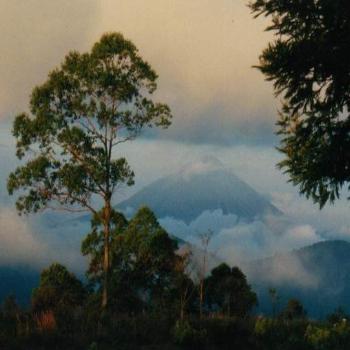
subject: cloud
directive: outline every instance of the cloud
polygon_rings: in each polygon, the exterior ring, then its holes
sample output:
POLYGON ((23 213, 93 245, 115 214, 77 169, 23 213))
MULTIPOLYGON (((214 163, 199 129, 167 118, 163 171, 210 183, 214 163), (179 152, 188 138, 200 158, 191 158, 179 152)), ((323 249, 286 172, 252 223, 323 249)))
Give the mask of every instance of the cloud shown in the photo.
POLYGON ((326 239, 341 239, 350 240, 350 224, 348 195, 345 192, 341 193, 341 198, 337 200, 334 204, 327 204, 321 211, 318 205, 313 203, 312 201, 300 196, 295 192, 272 192, 271 194, 272 202, 281 209, 296 223, 307 223, 313 226, 322 237, 326 239))
POLYGON ((0 248, 0 264, 29 264, 40 265, 45 261, 48 250, 47 246, 36 239, 31 231, 30 227, 26 221, 19 219, 15 211, 7 208, 2 207, 0 210, 0 239, 1 243, 0 248))
MULTIPOLYGON (((281 256, 269 265, 268 271, 262 275, 257 275, 257 271, 254 271, 254 267, 247 270, 248 278, 253 281, 258 282, 262 282, 266 285, 276 285, 283 286, 284 282, 293 287, 300 287, 310 289, 317 289, 320 282, 319 277, 314 273, 305 267, 303 262, 295 256, 291 254, 285 254, 287 255, 281 256)), ((258 268, 259 274, 262 271, 258 268)))
MULTIPOLYGON (((40 221, 37 217, 34 221, 32 217, 19 217, 15 210, 11 208, 0 207, 0 266, 10 266, 27 265, 39 270, 49 265, 54 262, 62 263, 75 272, 82 273, 86 270, 86 259, 79 253, 81 234, 77 233, 73 227, 64 232, 61 231, 68 227, 62 227, 56 231, 49 227, 40 227, 40 221)), ((84 232, 86 234, 86 227, 84 232)))
POLYGON ((232 265, 237 264, 239 265, 248 261, 271 256, 277 253, 283 253, 322 241, 324 239, 316 233, 315 228, 308 224, 298 224, 283 216, 269 216, 249 222, 243 220, 239 220, 235 215, 224 215, 222 210, 216 210, 212 212, 208 211, 203 212, 199 217, 188 225, 181 221, 170 218, 161 218, 160 222, 169 232, 194 244, 200 246, 200 241, 199 234, 210 231, 214 232, 209 246, 211 252, 219 258, 232 265))
MULTIPOLYGON (((190 242, 194 247, 194 265, 200 264, 202 260, 201 241, 200 234, 212 230, 213 234, 210 240, 209 247, 210 256, 209 263, 209 270, 216 266, 222 260, 232 266, 239 266, 247 275, 250 281, 257 283, 262 281, 268 285, 283 285, 284 283, 305 288, 317 288, 319 281, 317 276, 308 270, 305 266, 306 261, 299 260, 297 256, 289 253, 293 250, 319 242, 324 240, 310 224, 298 224, 283 216, 270 216, 250 222, 239 220, 235 215, 224 215, 220 209, 213 212, 206 211, 190 224, 187 225, 181 221, 169 218, 161 219, 160 223, 170 232, 190 242), (266 272, 261 276, 260 264, 256 265, 254 261, 278 255, 278 259, 269 261, 266 272)), ((260 263, 264 266, 264 260, 260 263)))
POLYGON ((57 1, 35 0, 13 0, 9 1, 1 0, 0 22, 1 38, 0 73, 1 77, 0 88, 0 118, 7 118, 27 108, 30 92, 34 86, 44 81, 49 71, 61 62, 65 54, 71 49, 87 49, 89 42, 88 38, 99 17, 99 7, 98 2, 91 0, 65 0, 57 1))
MULTIPOLYGON (((266 217, 263 222, 258 220, 252 223, 239 222, 235 215, 223 215, 221 211, 205 212, 189 225, 170 218, 161 218, 161 223, 170 228, 169 232, 176 234, 184 238, 209 229, 216 230, 219 234, 213 242, 213 250, 228 258, 230 262, 234 263, 236 258, 267 256, 279 251, 299 247, 329 237, 336 237, 331 235, 325 236, 324 231, 334 232, 342 229, 345 234, 341 237, 350 238, 346 230, 350 223, 346 202, 335 207, 326 207, 322 213, 311 202, 301 199, 294 188, 285 182, 285 178, 275 167, 275 163, 279 160, 280 156, 273 148, 240 146, 230 147, 190 145, 164 141, 152 142, 148 140, 138 140, 120 148, 117 156, 126 156, 136 174, 136 186, 132 188, 126 188, 116 194, 115 201, 122 200, 149 183, 159 178, 179 171, 181 165, 193 162, 208 154, 220 159, 224 165, 232 169, 236 174, 261 193, 271 197, 275 205, 284 212, 289 219, 284 220, 273 217, 266 217)), ((51 253, 57 256, 56 251, 61 252, 68 260, 70 265, 83 266, 80 251, 80 243, 82 236, 86 234, 88 227, 72 227, 59 224, 53 229, 41 224, 33 229, 35 233, 40 232, 40 241, 45 241, 52 249, 51 253)), ((6 192, 6 178, 9 172, 14 169, 16 163, 13 157, 14 151, 13 146, 8 146, 0 149, 1 172, 0 177, 0 202, 13 207, 13 198, 9 198, 6 192)), ((32 215, 32 223, 40 220, 37 215, 32 215)), ((70 220, 67 215, 60 223, 70 220)), ((0 134, 2 140, 5 135, 5 131, 0 134)), ((22 216, 16 220, 23 220, 22 216)))
MULTIPOLYGON (((287 252, 296 249, 318 242, 323 239, 317 234, 314 228, 308 225, 303 225, 299 226, 294 224, 285 222, 285 227, 276 232, 267 222, 257 220, 251 223, 241 223, 228 229, 223 230, 213 239, 212 244, 213 249, 216 250, 218 255, 232 264, 275 255, 273 254, 287 252)), ((274 220, 280 220, 278 217, 274 220)))
POLYGON ((258 55, 271 36, 263 30, 266 24, 263 19, 253 19, 244 1, 221 0, 215 2, 207 0, 148 0, 106 0, 102 2, 91 0, 63 0, 58 2, 42 0, 3 0, 0 21, 2 54, 0 58, 0 116, 4 118, 19 112, 27 107, 29 94, 33 86, 42 82, 50 70, 59 64, 68 51, 74 49, 86 51, 105 31, 120 31, 137 45, 143 57, 149 61, 159 74, 159 89, 156 97, 171 106, 175 117, 172 127, 167 131, 159 133, 158 137, 190 143, 233 144, 272 144, 275 140, 273 134, 276 107, 270 84, 265 83, 262 75, 250 66, 257 63, 258 55))
POLYGON ((183 221, 168 217, 164 218, 160 218, 160 224, 170 231, 169 232, 179 237, 192 242, 197 243, 197 239, 200 234, 210 231, 217 233, 226 228, 230 228, 237 223, 238 219, 236 215, 224 215, 221 209, 213 211, 205 211, 199 215, 196 219, 189 224, 188 225, 183 221))
MULTIPOLYGON (((15 197, 10 197, 7 192, 6 184, 9 173, 14 170, 19 163, 14 156, 15 152, 13 142, 6 142, 6 146, 0 148, 0 265, 8 265, 25 264, 40 269, 55 261, 65 264, 76 272, 83 272, 86 266, 84 258, 80 255, 80 241, 76 242, 82 235, 77 235, 74 241, 75 233, 74 228, 63 227, 62 223, 68 221, 69 216, 59 218, 60 226, 56 233, 51 227, 49 219, 45 221, 46 216, 39 213, 27 216, 23 215, 19 216, 16 211, 15 206, 15 197)), ((0 139, 8 141, 8 129, 0 129, 0 139)))
POLYGON ((160 75, 159 91, 158 96, 170 104, 175 114, 174 124, 167 132, 162 132, 160 137, 171 138, 185 142, 222 144, 249 143, 271 143, 276 108, 270 84, 265 83, 262 74, 250 67, 257 63, 258 56, 271 36, 263 30, 267 22, 262 19, 254 20, 251 15, 244 1, 219 0, 221 1, 200 0, 186 1, 156 0, 148 1, 146 6, 143 0, 124 1, 106 0, 101 10, 103 20, 101 24, 102 30, 117 30, 116 26, 136 43, 144 57, 148 59, 160 75))

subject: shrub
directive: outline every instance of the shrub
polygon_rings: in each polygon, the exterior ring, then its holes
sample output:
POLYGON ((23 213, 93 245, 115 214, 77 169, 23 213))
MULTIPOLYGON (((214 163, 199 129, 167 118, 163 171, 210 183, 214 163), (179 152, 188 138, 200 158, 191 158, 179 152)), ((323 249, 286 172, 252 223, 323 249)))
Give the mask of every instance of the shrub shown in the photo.
POLYGON ((174 340, 175 344, 182 346, 194 348, 192 347, 198 347, 205 342, 206 335, 206 331, 203 329, 195 329, 189 321, 185 320, 183 321, 177 321, 174 328, 173 332, 174 340))

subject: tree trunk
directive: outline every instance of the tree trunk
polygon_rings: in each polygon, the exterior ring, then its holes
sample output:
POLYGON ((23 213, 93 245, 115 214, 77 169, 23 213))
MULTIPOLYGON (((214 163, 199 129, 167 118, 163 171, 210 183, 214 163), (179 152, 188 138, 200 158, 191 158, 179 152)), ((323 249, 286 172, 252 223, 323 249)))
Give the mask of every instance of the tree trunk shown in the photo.
POLYGON ((204 280, 201 280, 200 285, 200 293, 199 298, 200 296, 199 310, 200 316, 200 320, 202 320, 203 316, 203 307, 204 291, 204 280))
POLYGON ((106 309, 108 302, 108 287, 109 281, 110 259, 110 247, 109 243, 110 239, 110 228, 111 206, 109 200, 105 205, 104 210, 104 251, 103 268, 104 276, 103 280, 102 303, 102 309, 106 309))
POLYGON ((228 302, 228 317, 232 316, 231 315, 231 296, 229 293, 228 302))
POLYGON ((185 302, 185 296, 184 298, 180 297, 180 320, 182 321, 184 320, 184 316, 185 302))

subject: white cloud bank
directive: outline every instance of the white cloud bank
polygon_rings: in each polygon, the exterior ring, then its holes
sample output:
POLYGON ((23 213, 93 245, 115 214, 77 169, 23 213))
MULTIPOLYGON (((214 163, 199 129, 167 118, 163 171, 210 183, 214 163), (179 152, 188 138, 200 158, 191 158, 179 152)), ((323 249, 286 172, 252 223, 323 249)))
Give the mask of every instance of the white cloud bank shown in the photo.
POLYGON ((47 261, 48 249, 47 245, 41 242, 34 236, 28 223, 24 220, 19 218, 15 211, 7 208, 1 207, 0 212, 0 264, 10 265, 15 264, 32 264, 36 266, 40 265, 47 261))
POLYGON ((64 264, 76 272, 81 273, 85 270, 86 265, 85 260, 79 253, 80 241, 77 242, 81 236, 72 236, 69 229, 65 232, 55 232, 47 226, 44 230, 40 230, 39 226, 33 222, 33 218, 19 216, 14 209, 0 206, 0 266, 12 266, 25 265, 39 270, 54 262, 58 262, 64 264))
MULTIPOLYGON (((169 218, 161 219, 161 224, 170 232, 188 241, 201 249, 200 234, 210 230, 214 232, 208 247, 211 255, 208 272, 222 260, 230 265, 242 267, 251 282, 263 281, 267 284, 273 285, 287 283, 305 288, 316 289, 319 283, 318 277, 304 266, 305 261, 299 260, 296 255, 288 254, 293 250, 301 248, 324 240, 311 224, 298 224, 283 216, 270 216, 250 222, 240 221, 233 215, 224 215, 220 209, 213 212, 204 212, 198 218, 188 225, 180 221, 169 218), (267 266, 267 270, 262 277, 256 268, 256 264, 249 264, 258 259, 268 258, 275 255, 279 256, 278 260, 272 260, 267 266)), ((194 261, 197 262, 200 250, 195 249, 194 261)))
POLYGON ((199 234, 206 232, 210 229, 213 233, 209 248, 213 254, 232 265, 238 264, 260 258, 271 256, 277 253, 283 253, 322 241, 323 239, 310 224, 296 224, 292 221, 282 216, 271 216, 249 222, 238 220, 235 215, 224 215, 220 209, 212 212, 207 211, 203 213, 195 220, 188 225, 181 221, 170 218, 164 218, 159 221, 168 231, 182 238, 200 246, 199 234))

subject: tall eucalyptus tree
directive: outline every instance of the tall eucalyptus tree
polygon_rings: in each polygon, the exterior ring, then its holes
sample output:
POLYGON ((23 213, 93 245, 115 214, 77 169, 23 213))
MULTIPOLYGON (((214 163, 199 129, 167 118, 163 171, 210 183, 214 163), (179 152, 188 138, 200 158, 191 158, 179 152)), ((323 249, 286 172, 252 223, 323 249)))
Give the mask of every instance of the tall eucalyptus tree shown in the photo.
POLYGON ((103 256, 104 280, 102 307, 106 307, 108 302, 108 277, 110 265, 109 237, 111 229, 112 199, 118 187, 123 184, 132 185, 134 181, 134 175, 125 158, 115 158, 115 150, 117 146, 138 136, 143 128, 155 126, 165 128, 171 124, 171 112, 167 105, 153 101, 152 94, 156 89, 157 74, 146 61, 141 58, 135 45, 118 33, 104 34, 88 53, 70 52, 60 67, 49 73, 47 81, 32 91, 30 103, 30 113, 23 113, 17 116, 14 122, 13 133, 17 140, 17 156, 26 162, 9 175, 8 190, 10 194, 20 191, 16 204, 19 212, 35 212, 49 208, 75 211, 86 210, 99 217, 104 229, 104 252, 103 256), (98 196, 103 203, 102 210, 96 205, 98 196))

